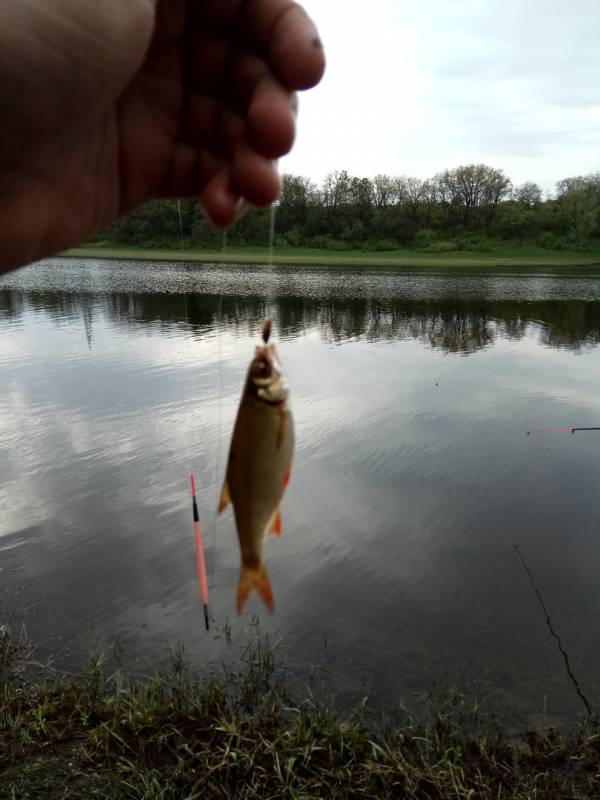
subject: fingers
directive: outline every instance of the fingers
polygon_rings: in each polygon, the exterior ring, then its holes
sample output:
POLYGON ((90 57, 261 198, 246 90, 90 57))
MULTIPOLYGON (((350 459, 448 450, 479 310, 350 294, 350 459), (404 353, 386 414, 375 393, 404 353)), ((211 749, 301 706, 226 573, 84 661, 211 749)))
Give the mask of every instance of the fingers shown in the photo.
POLYGON ((243 118, 234 111, 228 108, 222 108, 219 102, 210 96, 202 95, 195 95, 189 99, 182 138, 188 143, 208 147, 225 159, 231 159, 239 142, 245 135, 245 123, 243 118))
POLYGON ((292 146, 295 135, 295 116, 297 104, 295 93, 291 93, 283 89, 281 85, 267 75, 255 88, 254 96, 249 106, 246 118, 246 133, 249 143, 261 154, 268 158, 278 158, 288 153, 292 146))
POLYGON ((288 152, 292 145, 295 131, 295 94, 281 84, 275 77, 264 60, 252 53, 242 50, 238 55, 228 77, 228 86, 224 91, 232 107, 246 119, 246 136, 249 142, 261 154, 270 159, 279 157, 288 152))
MULTIPOLYGON (((227 176, 208 189, 208 197, 215 193, 215 200, 209 202, 208 214, 213 218, 213 207, 216 224, 222 225, 224 219, 232 216, 232 199, 223 200, 224 185, 231 196, 243 196, 252 204, 260 207, 268 205, 278 197, 280 186, 274 159, 291 145, 293 134, 292 110, 288 93, 277 101, 281 104, 280 115, 287 123, 287 132, 284 125, 274 125, 273 130, 279 130, 279 134, 271 133, 272 139, 266 142, 253 143, 248 135, 248 123, 239 115, 228 109, 220 109, 217 102, 211 97, 196 95, 190 100, 187 119, 186 146, 180 148, 181 152, 177 162, 173 163, 172 168, 191 163, 189 154, 196 146, 204 155, 208 150, 218 161, 218 170, 207 168, 205 154, 200 165, 200 173, 206 185, 217 171, 227 172, 227 176)), ((264 101, 269 102, 270 89, 264 86, 264 101)), ((255 138, 259 138, 264 127, 259 124, 255 138)), ((275 111, 270 115, 274 119, 275 111)), ((263 95, 258 93, 259 100, 263 95)))
MULTIPOLYGON (((190 90, 183 140, 201 150, 206 147, 221 163, 218 168, 196 167, 202 182, 201 202, 209 218, 220 228, 230 226, 241 213, 243 199, 255 206, 266 206, 275 201, 281 188, 274 160, 290 151, 295 135, 296 90, 308 88, 319 81, 324 71, 325 59, 316 28, 302 8, 291 0, 221 0, 221 3, 201 3, 196 7, 198 37, 188 40, 189 49, 186 61, 186 82, 190 90)), ((185 166, 190 156, 187 152, 180 163, 185 166)))
POLYGON ((217 173, 206 185, 200 196, 201 204, 207 216, 216 227, 224 229, 233 224, 236 220, 243 207, 243 199, 231 189, 230 178, 228 171, 225 167, 217 173))
POLYGON ((315 85, 321 79, 325 64, 324 53, 316 27, 302 7, 293 0, 224 0, 200 2, 196 0, 188 7, 188 28, 223 37, 228 42, 237 37, 238 45, 244 42, 247 48, 268 59, 276 75, 287 88, 294 90, 305 89, 315 85))
POLYGON ((153 0, 154 6, 155 21, 154 26, 154 35, 151 47, 153 51, 165 49, 178 41, 185 26, 186 14, 186 0, 153 0))
MULTIPOLYGON (((227 228, 239 219, 251 206, 262 207, 269 206, 278 196, 280 189, 280 183, 275 163, 267 161, 259 156, 250 148, 241 146, 236 153, 233 165, 213 158, 210 168, 214 170, 206 180, 209 172, 205 166, 198 171, 203 177, 203 189, 199 192, 201 204, 207 216, 216 227, 227 228), (221 165, 214 169, 216 163, 221 165)), ((185 183, 186 193, 179 196, 193 196, 192 185, 185 183)), ((184 188, 184 183, 179 183, 177 188, 184 188)))
POLYGON ((177 144, 174 148, 170 161, 158 191, 158 197, 197 197, 216 175, 226 169, 226 162, 212 151, 206 148, 199 150, 195 147, 185 144, 177 144))
POLYGON ((270 65, 279 79, 290 89, 299 90, 310 88, 318 83, 322 76, 325 68, 325 58, 323 49, 316 27, 302 7, 291 0, 249 0, 244 7, 244 23, 251 37, 261 51, 268 55, 270 65))
POLYGON ((267 206, 276 200, 279 195, 281 186, 275 162, 265 158, 244 142, 241 142, 236 150, 231 169, 231 176, 232 184, 236 191, 253 205, 259 207, 267 206))
MULTIPOLYGON (((230 109, 245 119, 244 139, 258 154, 269 161, 288 153, 294 141, 296 100, 294 90, 313 86, 320 78, 324 69, 324 56, 316 28, 304 10, 292 0, 224 0, 220 4, 204 3, 196 7, 199 34, 192 38, 187 62, 188 82, 195 91, 215 98, 221 105, 213 121, 216 137, 224 133, 223 128, 231 129, 231 124, 223 125, 220 115, 228 116, 230 109)), ((224 148, 215 140, 210 144, 222 154, 231 149, 231 136, 226 134, 224 148)), ((205 135, 208 127, 204 124, 199 127, 205 135)), ((262 172, 268 174, 268 164, 262 172)))
POLYGON ((185 60, 186 82, 196 91, 207 93, 216 94, 221 90, 224 77, 232 58, 232 40, 214 35, 208 36, 201 33, 195 37, 189 39, 185 60))
POLYGON ((278 196, 280 189, 280 183, 275 164, 260 157, 249 148, 240 147, 232 165, 224 165, 206 184, 200 194, 201 203, 209 219, 219 228, 225 228, 231 225, 245 213, 250 206, 263 207, 269 206, 278 196))

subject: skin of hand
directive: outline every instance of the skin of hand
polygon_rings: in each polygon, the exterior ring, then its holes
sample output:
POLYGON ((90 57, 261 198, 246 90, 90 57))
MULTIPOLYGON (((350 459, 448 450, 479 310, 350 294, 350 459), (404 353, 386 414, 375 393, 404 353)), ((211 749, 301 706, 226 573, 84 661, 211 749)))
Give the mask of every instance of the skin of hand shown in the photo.
POLYGON ((325 60, 317 29, 301 7, 289 0, 41 0, 1 0, 0 11, 0 273, 74 246, 150 198, 199 197, 206 214, 218 228, 233 224, 244 202, 263 207, 275 200, 280 190, 275 161, 292 147, 295 130, 296 91, 313 87, 323 75, 325 60))

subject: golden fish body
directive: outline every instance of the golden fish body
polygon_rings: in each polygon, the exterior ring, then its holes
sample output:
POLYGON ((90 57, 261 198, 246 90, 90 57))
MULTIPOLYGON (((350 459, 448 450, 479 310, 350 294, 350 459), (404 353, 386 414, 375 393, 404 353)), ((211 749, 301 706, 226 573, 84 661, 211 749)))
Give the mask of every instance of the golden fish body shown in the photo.
POLYGON ((280 504, 289 479, 294 445, 293 422, 288 403, 288 390, 282 375, 275 347, 267 344, 258 347, 249 368, 233 432, 225 481, 219 508, 219 513, 232 502, 241 552, 241 568, 236 609, 241 610, 252 589, 256 589, 267 606, 273 610, 273 596, 268 576, 262 560, 262 550, 265 537, 270 531, 278 537, 281 533, 280 504))

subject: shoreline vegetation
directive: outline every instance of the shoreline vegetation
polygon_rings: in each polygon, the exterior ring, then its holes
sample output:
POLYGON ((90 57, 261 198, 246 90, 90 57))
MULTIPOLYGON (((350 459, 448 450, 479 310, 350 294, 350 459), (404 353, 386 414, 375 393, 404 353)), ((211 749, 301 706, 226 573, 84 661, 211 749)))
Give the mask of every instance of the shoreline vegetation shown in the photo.
POLYGON ((281 175, 281 195, 273 208, 253 209, 224 234, 211 226, 200 211, 197 200, 157 200, 144 205, 99 232, 76 254, 122 257, 175 260, 215 262, 268 263, 268 244, 274 244, 274 264, 410 267, 531 266, 600 264, 600 173, 566 178, 557 183, 554 192, 545 194, 535 182, 514 185, 502 170, 483 164, 466 164, 439 173, 428 179, 394 175, 356 176, 345 170, 330 172, 319 185, 304 176, 285 173, 281 175))
MULTIPOLYGON (((566 250, 558 252, 551 252, 532 245, 525 247, 501 245, 486 253, 467 252, 431 253, 404 248, 387 251, 350 250, 330 251, 304 247, 290 248, 274 247, 272 255, 272 265, 277 266, 294 266, 414 268, 523 268, 600 266, 600 248, 587 251, 566 250)), ((170 247, 151 248, 132 245, 118 245, 90 244, 71 249, 61 254, 62 257, 124 260, 157 261, 215 264, 267 265, 270 260, 269 247, 249 246, 233 246, 222 249, 203 249, 190 246, 182 248, 170 247)))
POLYGON ((219 677, 193 675, 180 651, 174 651, 170 670, 144 681, 128 677, 124 671, 109 674, 100 654, 93 654, 81 675, 64 675, 38 665, 35 680, 30 676, 32 651, 26 642, 13 642, 7 628, 0 628, 0 798, 125 798, 132 800, 190 800, 220 798, 405 798, 409 800, 466 800, 594 798, 600 796, 600 727, 590 720, 569 733, 550 728, 511 739, 495 722, 485 722, 480 708, 451 691, 426 705, 425 722, 417 722, 405 711, 381 733, 370 729, 366 701, 345 719, 318 705, 311 696, 301 703, 286 688, 285 671, 278 665, 268 637, 256 636, 243 652, 239 669, 224 670, 219 677))

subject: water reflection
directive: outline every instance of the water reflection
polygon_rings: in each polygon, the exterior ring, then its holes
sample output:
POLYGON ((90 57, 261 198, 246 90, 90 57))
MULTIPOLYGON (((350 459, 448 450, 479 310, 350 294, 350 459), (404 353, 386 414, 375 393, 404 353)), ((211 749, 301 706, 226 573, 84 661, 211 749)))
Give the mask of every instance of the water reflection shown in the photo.
POLYGON ((254 335, 256 322, 269 313, 276 318, 280 338, 292 338, 317 329, 324 341, 334 343, 360 338, 370 341, 414 340, 447 353, 469 354, 490 346, 498 339, 519 340, 534 333, 545 346, 579 351, 596 346, 600 340, 600 302, 572 300, 491 301, 485 298, 466 299, 456 296, 433 300, 412 300, 400 294, 382 299, 378 297, 322 298, 288 295, 270 297, 205 294, 130 293, 98 294, 66 292, 49 292, 2 289, 0 293, 0 316, 19 322, 29 312, 42 312, 58 323, 83 320, 90 349, 92 345, 94 320, 100 314, 111 322, 135 326, 168 326, 184 324, 197 335, 202 336, 216 325, 239 336, 254 335), (221 308, 217 322, 216 308, 221 308))
MULTIPOLYGON (((327 665, 328 689, 341 702, 366 693, 386 706, 441 679, 496 701, 520 717, 548 705, 554 718, 576 712, 577 703, 513 548, 517 543, 531 566, 588 695, 599 699, 600 640, 593 635, 599 610, 600 439, 589 436, 526 437, 528 428, 600 424, 600 372, 595 351, 600 329, 600 273, 529 275, 428 274, 372 271, 251 270, 164 265, 80 264, 55 260, 7 277, 0 285, 0 614, 26 624, 42 651, 62 659, 99 639, 154 660, 169 642, 184 641, 191 655, 203 661, 224 658, 224 641, 204 638, 194 573, 187 476, 192 467, 201 478, 198 499, 206 533, 213 613, 219 623, 233 615, 239 560, 231 517, 213 518, 226 449, 245 368, 264 315, 271 312, 293 395, 298 442, 292 483, 284 504, 284 536, 266 548, 279 613, 262 624, 283 639, 290 668, 304 681, 315 663, 327 665)), ((234 636, 242 637, 249 618, 234 619, 234 636)))

